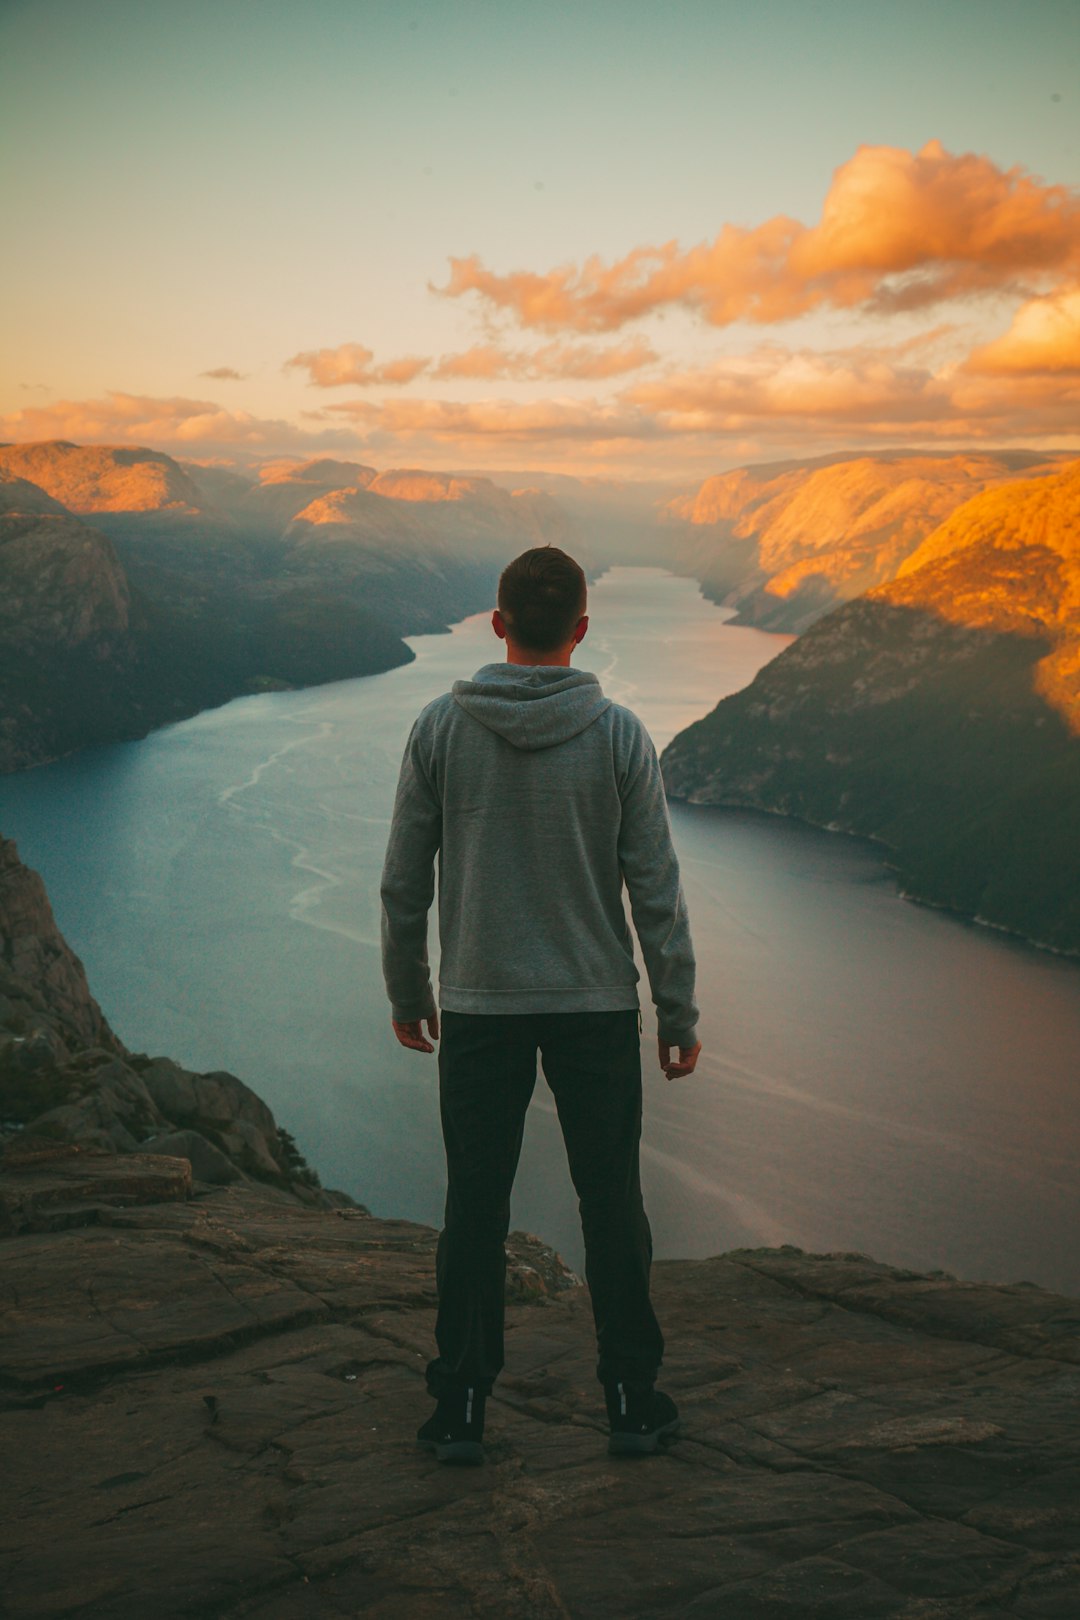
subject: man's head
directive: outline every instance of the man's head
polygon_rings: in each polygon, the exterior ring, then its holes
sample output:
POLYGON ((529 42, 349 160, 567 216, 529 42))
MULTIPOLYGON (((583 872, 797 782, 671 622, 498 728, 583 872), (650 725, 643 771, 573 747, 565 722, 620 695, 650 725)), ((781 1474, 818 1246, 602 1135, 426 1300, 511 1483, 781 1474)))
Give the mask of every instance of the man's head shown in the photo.
POLYGON ((496 635, 508 642, 508 661, 525 664, 568 664, 570 655, 587 631, 585 574, 578 563, 559 548, 549 545, 526 550, 505 568, 500 578, 496 609, 492 621, 496 635))

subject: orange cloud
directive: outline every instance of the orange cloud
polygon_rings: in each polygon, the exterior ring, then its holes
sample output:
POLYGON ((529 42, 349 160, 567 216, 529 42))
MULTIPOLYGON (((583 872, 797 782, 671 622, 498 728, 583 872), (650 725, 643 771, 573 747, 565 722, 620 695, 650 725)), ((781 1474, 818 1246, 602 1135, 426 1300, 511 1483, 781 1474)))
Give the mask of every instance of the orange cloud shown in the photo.
POLYGON ((366 428, 395 437, 423 434, 439 441, 488 439, 527 442, 575 439, 603 440, 653 437, 663 430, 646 413, 625 405, 586 401, 549 400, 526 404, 494 399, 471 403, 432 399, 393 399, 375 405, 360 400, 331 406, 333 411, 347 415, 366 428))
POLYGON ((1080 192, 1044 184, 1017 168, 1004 170, 977 154, 952 155, 934 140, 915 153, 893 147, 863 146, 835 172, 818 225, 809 227, 782 215, 751 228, 725 224, 714 240, 683 252, 676 242, 638 248, 609 266, 596 257, 545 272, 516 271, 501 275, 487 269, 477 257, 453 258, 447 286, 431 289, 449 298, 475 293, 492 309, 510 314, 521 326, 552 331, 608 331, 665 306, 682 305, 719 327, 741 319, 765 324, 793 318, 819 307, 905 309, 992 289, 1014 289, 1020 279, 1058 278, 1080 264, 1080 192))
POLYGON ((710 367, 677 372, 656 381, 639 383, 624 393, 623 400, 656 416, 677 432, 741 433, 779 420, 789 429, 800 424, 831 422, 863 432, 874 424, 891 430, 934 429, 949 413, 948 389, 926 369, 904 365, 888 354, 855 350, 833 355, 793 351, 769 344, 746 356, 725 359, 710 367))
POLYGON ((311 435, 286 420, 259 418, 247 412, 226 411, 213 402, 180 397, 158 398, 115 391, 102 398, 89 400, 62 400, 47 406, 31 407, 0 417, 0 437, 17 442, 60 438, 81 442, 132 443, 142 445, 187 446, 204 442, 259 450, 298 443, 356 445, 355 435, 335 428, 311 435))
POLYGON ((1004 374, 1080 372, 1080 286, 1074 286, 1046 297, 1030 300, 1017 310, 1009 331, 971 354, 965 369, 977 373, 1004 374))
POLYGON ((858 348, 831 353, 795 351, 768 344, 745 356, 726 358, 709 367, 670 373, 665 378, 640 382, 621 394, 622 403, 650 414, 670 433, 688 435, 697 433, 779 435, 788 440, 828 434, 838 446, 887 438, 902 443, 936 440, 1036 439, 1052 436, 1075 437, 1080 414, 1080 384, 1066 376, 974 377, 963 364, 938 368, 908 363, 903 350, 858 348))
POLYGON ((523 379, 600 380, 625 374, 656 362, 659 356, 647 340, 639 338, 606 348, 583 344, 550 343, 534 351, 505 351, 494 345, 475 345, 462 353, 444 356, 431 375, 438 380, 473 379, 523 379))
POLYGON ((421 357, 404 357, 374 366, 374 352, 359 343, 346 343, 336 347, 298 353, 285 363, 285 369, 302 368, 309 372, 309 384, 326 388, 348 385, 365 386, 406 384, 428 368, 430 361, 421 357))
POLYGON ((231 367, 223 366, 200 372, 201 376, 215 380, 245 380, 247 375, 231 367))

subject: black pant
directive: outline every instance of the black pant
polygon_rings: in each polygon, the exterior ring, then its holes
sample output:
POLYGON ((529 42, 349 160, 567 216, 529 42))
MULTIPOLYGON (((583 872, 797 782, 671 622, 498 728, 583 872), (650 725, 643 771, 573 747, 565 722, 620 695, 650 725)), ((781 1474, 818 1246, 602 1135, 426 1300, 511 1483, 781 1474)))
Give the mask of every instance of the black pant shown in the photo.
POLYGON ((435 1335, 439 1354, 427 1367, 427 1388, 436 1397, 469 1384, 488 1393, 504 1364, 504 1293, 511 1192, 522 1145, 526 1113, 535 1086, 538 1048, 555 1101, 580 1210, 598 1349, 597 1378, 637 1385, 651 1385, 663 1358, 664 1340, 649 1299, 652 1235, 643 1204, 639 1173, 642 1094, 638 1012, 628 1011, 481 1015, 444 1012, 439 1050, 440 1106, 448 1170, 445 1224, 437 1244, 436 1269, 439 1303, 435 1335))

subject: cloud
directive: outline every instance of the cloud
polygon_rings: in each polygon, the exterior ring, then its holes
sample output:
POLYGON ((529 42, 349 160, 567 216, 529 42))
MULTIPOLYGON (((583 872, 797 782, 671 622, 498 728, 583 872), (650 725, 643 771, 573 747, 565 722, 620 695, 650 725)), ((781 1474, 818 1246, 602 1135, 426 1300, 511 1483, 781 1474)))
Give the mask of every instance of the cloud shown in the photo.
POLYGON ((130 443, 175 448, 202 443, 259 450, 302 444, 347 444, 355 449, 356 435, 336 427, 313 435, 285 420, 261 418, 247 412, 227 411, 211 401, 174 397, 161 398, 115 391, 95 400, 61 400, 47 406, 31 407, 0 417, 0 436, 19 442, 59 438, 82 442, 130 443))
POLYGON ((243 374, 231 367, 222 366, 200 372, 200 376, 215 380, 246 380, 247 374, 243 374))
POLYGON ((1016 311, 1010 329, 999 338, 973 352, 964 368, 970 372, 992 374, 1080 373, 1080 286, 1073 286, 1046 297, 1029 300, 1016 311))
POLYGON ((682 431, 740 432, 778 418, 792 423, 821 420, 858 427, 873 422, 897 426, 938 421, 949 410, 948 392, 927 368, 900 364, 895 356, 870 350, 850 350, 832 354, 792 350, 765 344, 749 355, 726 358, 708 367, 675 372, 659 380, 639 383, 624 393, 623 399, 660 417, 682 431))
POLYGON ((711 434, 723 438, 750 432, 760 438, 779 437, 786 442, 824 438, 845 447, 862 442, 982 441, 992 437, 1006 441, 1075 435, 1080 413, 1080 387, 1068 376, 973 376, 967 365, 951 363, 935 368, 909 360, 907 345, 883 349, 859 347, 827 353, 763 345, 751 353, 633 385, 620 395, 621 403, 652 415, 669 435, 711 434))
POLYGON ((655 437, 661 430, 648 414, 633 406, 595 401, 544 400, 531 403, 491 400, 470 403, 436 399, 394 399, 375 404, 362 401, 344 402, 330 409, 349 416, 368 430, 400 438, 423 434, 439 442, 487 439, 492 441, 547 442, 580 439, 600 441, 655 437))
POLYGON ((893 311, 1060 278, 1080 265, 1080 192, 1063 186, 1045 185, 1019 168, 1004 170, 982 155, 952 155, 936 140, 914 153, 888 146, 863 146, 835 172, 817 226, 808 227, 782 214, 751 228, 726 223, 713 241, 683 251, 676 242, 639 247, 609 266, 595 256, 541 273, 523 270, 497 275, 475 256, 451 259, 448 283, 432 291, 453 299, 474 292, 490 311, 506 313, 524 327, 550 331, 613 331, 632 320, 669 306, 684 306, 718 327, 740 320, 762 323, 785 321, 822 307, 893 311))
POLYGON ((583 344, 552 343, 533 351, 506 351, 493 344, 475 345, 462 353, 443 356, 432 373, 435 380, 479 379, 564 380, 601 380, 625 374, 656 362, 658 357, 651 344, 642 337, 604 348, 583 344))
POLYGON ((374 352, 359 343, 345 343, 337 347, 299 353, 285 362, 285 369, 299 368, 308 370, 310 384, 326 388, 346 386, 404 385, 427 369, 430 363, 428 359, 420 357, 404 357, 374 366, 374 352))

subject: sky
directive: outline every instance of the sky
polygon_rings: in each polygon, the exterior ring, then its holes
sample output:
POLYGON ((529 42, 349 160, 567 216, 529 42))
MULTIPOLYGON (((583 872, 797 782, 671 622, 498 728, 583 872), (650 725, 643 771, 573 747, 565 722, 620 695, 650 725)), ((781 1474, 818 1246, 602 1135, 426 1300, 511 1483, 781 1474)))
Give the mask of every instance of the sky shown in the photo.
POLYGON ((243 466, 261 457, 334 455, 385 467, 548 469, 587 476, 688 481, 750 461, 884 447, 1080 447, 1080 4, 1075 0, 798 0, 497 0, 0 0, 0 192, 6 229, 0 283, 7 328, 0 365, 0 439, 148 444, 188 459, 243 466))

